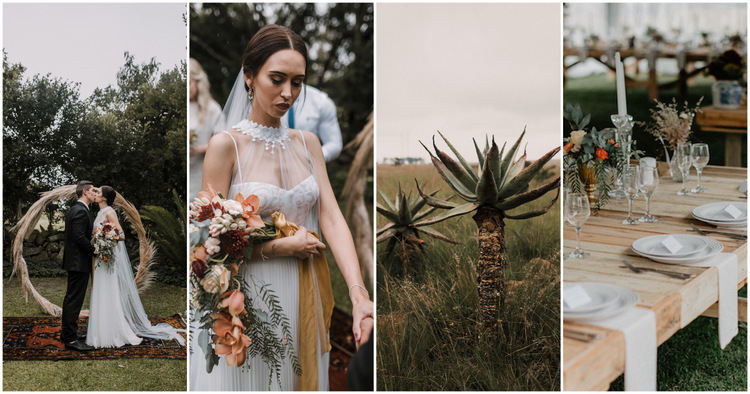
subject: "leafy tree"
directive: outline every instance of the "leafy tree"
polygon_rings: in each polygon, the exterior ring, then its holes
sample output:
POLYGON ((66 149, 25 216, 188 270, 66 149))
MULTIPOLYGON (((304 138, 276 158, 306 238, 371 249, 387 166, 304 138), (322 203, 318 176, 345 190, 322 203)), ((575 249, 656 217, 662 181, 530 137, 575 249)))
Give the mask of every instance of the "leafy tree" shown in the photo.
POLYGON ((3 130, 3 144, 4 164, 3 168, 4 200, 3 212, 5 219, 14 222, 18 219, 27 205, 36 200, 39 192, 72 182, 73 176, 64 169, 64 163, 70 159, 71 142, 81 134, 80 121, 85 111, 85 104, 79 100, 78 85, 47 75, 43 76, 37 75, 24 81, 25 68, 20 64, 9 64, 7 58, 7 54, 3 51, 3 111, 4 115, 3 130))

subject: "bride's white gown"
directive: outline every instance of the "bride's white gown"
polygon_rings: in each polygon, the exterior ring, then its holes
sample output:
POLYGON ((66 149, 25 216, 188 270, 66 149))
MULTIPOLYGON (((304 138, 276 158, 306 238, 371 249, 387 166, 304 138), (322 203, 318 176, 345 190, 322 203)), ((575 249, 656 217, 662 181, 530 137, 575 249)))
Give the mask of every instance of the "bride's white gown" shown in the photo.
MULTIPOLYGON (((95 265, 93 285, 90 298, 90 311, 86 343, 97 348, 108 348, 140 344, 143 336, 167 340, 176 339, 180 344, 184 344, 184 339, 173 326, 164 323, 152 326, 144 310, 137 292, 130 262, 124 242, 120 240, 115 247, 109 265, 101 264, 97 261, 95 265)), ((104 219, 104 214, 112 207, 104 207, 99 213, 94 222, 96 227, 100 227, 104 219)))
MULTIPOLYGON (((238 192, 245 197, 251 194, 258 195, 260 202, 260 214, 264 221, 271 222, 271 214, 276 211, 283 213, 289 221, 319 233, 318 185, 312 158, 308 151, 301 133, 284 128, 278 129, 263 127, 245 120, 233 127, 245 134, 232 137, 235 144, 236 161, 227 198, 234 198, 238 192)), ((228 367, 223 355, 210 375, 206 372, 204 351, 199 346, 193 345, 191 357, 190 389, 200 391, 268 391, 269 370, 261 358, 249 358, 243 367, 228 367)), ((291 256, 247 261, 240 265, 239 274, 248 279, 252 275, 260 279, 272 289, 279 298, 284 312, 289 319, 294 338, 295 350, 299 356, 299 260, 291 256)), ((271 390, 298 390, 298 380, 288 360, 284 360, 281 375, 281 388, 273 378, 271 390)), ((329 352, 321 355, 319 342, 317 346, 318 364, 318 391, 328 391, 329 352)), ((190 334, 195 342, 200 332, 194 315, 190 334)), ((320 300, 317 289, 314 295, 319 306, 320 300)), ((255 293, 249 296, 255 300, 255 293)))

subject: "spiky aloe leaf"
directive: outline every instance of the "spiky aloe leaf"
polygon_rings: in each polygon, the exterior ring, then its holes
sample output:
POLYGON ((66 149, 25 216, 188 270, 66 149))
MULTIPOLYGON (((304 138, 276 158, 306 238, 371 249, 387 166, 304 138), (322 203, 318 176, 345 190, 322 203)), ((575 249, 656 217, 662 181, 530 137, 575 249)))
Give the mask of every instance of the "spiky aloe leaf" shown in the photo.
MULTIPOLYGON (((507 174, 510 167, 513 162, 514 162, 517 151, 521 141, 525 134, 526 130, 525 127, 518 140, 514 144, 506 154, 502 161, 501 168, 501 174, 507 174)), ((507 179, 513 179, 511 178, 503 177, 507 179)))
POLYGON ((555 203, 558 199, 560 194, 558 189, 554 199, 547 206, 541 210, 527 212, 519 215, 508 215, 506 212, 505 216, 506 218, 516 220, 520 220, 527 219, 542 215, 548 212, 548 211, 555 203))
POLYGON ((425 227, 420 227, 419 230, 432 237, 436 239, 455 244, 459 243, 451 239, 434 229, 430 227, 424 226, 425 227))
POLYGON ((454 154, 467 172, 475 181, 479 181, 479 176, 475 173, 473 169, 469 164, 463 157, 449 141, 438 130, 438 133, 454 154))
POLYGON ((395 213, 392 211, 388 210, 384 207, 378 203, 377 202, 376 207, 377 212, 384 216, 387 219, 393 222, 398 223, 399 221, 399 216, 395 213))
POLYGON ((472 190, 476 187, 476 181, 469 174, 459 163, 454 160, 447 154, 439 150, 436 145, 433 137, 433 147, 435 150, 437 156, 440 160, 456 179, 458 179, 467 189, 472 190))
POLYGON ((504 201, 495 204, 494 207, 501 210, 510 210, 537 199, 555 188, 559 188, 560 184, 560 176, 550 182, 535 189, 524 193, 520 193, 504 201))
POLYGON ((421 220, 437 210, 439 208, 434 207, 430 207, 430 208, 414 216, 413 220, 416 222, 417 221, 421 220))
POLYGON ((560 147, 558 146, 524 169, 516 176, 509 181, 500 191, 498 198, 501 200, 514 195, 524 189, 530 182, 533 178, 553 156, 559 152, 560 147))
POLYGON ((523 170, 527 156, 526 150, 524 150, 524 154, 515 162, 511 166, 508 170, 504 175, 502 181, 502 185, 506 184, 509 181, 519 174, 523 170))
POLYGON ((379 234, 376 240, 376 244, 386 240, 387 239, 394 237, 399 234, 398 230, 393 228, 389 228, 381 234, 379 234))
POLYGON ((457 216, 463 215, 473 211, 479 208, 480 204, 474 203, 466 203, 458 206, 454 208, 432 217, 430 219, 420 222, 415 225, 422 226, 434 224, 447 219, 457 216))
POLYGON ((483 164, 485 160, 484 154, 483 153, 479 148, 475 139, 473 138, 472 138, 475 148, 478 160, 479 165, 478 166, 478 170, 481 174, 483 164))
POLYGON ((399 223, 405 224, 413 222, 413 217, 409 208, 409 202, 406 195, 401 192, 399 194, 400 197, 398 211, 398 215, 399 223))
POLYGON ((397 224, 393 222, 389 222, 377 230, 376 233, 378 236, 387 230, 393 228, 397 224))
POLYGON ((391 211, 396 211, 396 207, 395 206, 382 191, 378 190, 378 192, 383 200, 385 207, 391 211))
POLYGON ((414 179, 417 184, 417 188, 418 192, 424 201, 429 205, 433 207, 444 209, 451 209, 457 207, 459 204, 447 201, 448 200, 441 200, 434 198, 429 195, 424 194, 421 189, 418 182, 414 179))
POLYGON ((472 202, 476 201, 476 197, 473 192, 465 187, 458 179, 454 177, 441 161, 431 153, 429 149, 420 141, 420 143, 428 152, 434 165, 445 182, 449 184, 454 191, 465 200, 472 202))
MULTIPOLYGON (((493 136, 492 140, 492 144, 485 157, 485 164, 483 167, 485 170, 488 169, 492 171, 493 179, 495 187, 495 197, 497 194, 497 189, 500 184, 501 176, 501 158, 497 144, 496 144, 493 136)), ((484 175, 484 169, 482 173, 484 175)), ((477 194, 479 193, 477 189, 477 194)))
MULTIPOLYGON (((425 206, 426 202, 423 198, 416 198, 415 197, 414 202, 410 208, 411 210, 412 216, 413 216, 417 215, 420 210, 425 206)), ((438 191, 435 191, 431 193, 428 195, 431 197, 435 195, 438 191)), ((411 201, 411 194, 410 192, 409 200, 411 201)), ((417 220, 416 218, 412 220, 417 220)))
POLYGON ((483 204, 494 204, 497 200, 498 192, 494 176, 492 170, 492 165, 490 164, 490 160, 493 150, 497 155, 497 146, 493 144, 493 147, 488 154, 486 163, 479 182, 477 186, 476 194, 479 202, 483 204))

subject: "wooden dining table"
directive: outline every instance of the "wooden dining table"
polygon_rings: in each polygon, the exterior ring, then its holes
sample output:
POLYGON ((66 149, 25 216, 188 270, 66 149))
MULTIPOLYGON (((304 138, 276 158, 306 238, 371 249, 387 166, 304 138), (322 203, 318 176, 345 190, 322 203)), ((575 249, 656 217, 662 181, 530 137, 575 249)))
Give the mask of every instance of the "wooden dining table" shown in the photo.
MULTIPOLYGON (((660 345, 699 316, 718 316, 718 269, 712 268, 661 264, 637 255, 629 248, 633 241, 646 236, 664 234, 697 234, 690 228, 691 223, 703 230, 712 230, 746 235, 746 231, 719 229, 694 219, 691 215, 693 208, 707 203, 727 201, 747 202, 746 195, 737 189, 748 174, 746 168, 708 166, 703 170, 702 185, 709 190, 703 193, 686 196, 675 195, 683 184, 673 182, 667 173, 660 177, 660 184, 651 199, 651 213, 659 218, 659 222, 627 225, 621 223, 627 216, 628 207, 627 200, 610 199, 606 206, 588 219, 581 229, 582 248, 591 254, 586 258, 563 258, 563 281, 568 282, 599 282, 621 286, 635 291, 641 297, 638 306, 651 309, 656 316, 657 344, 660 345), (636 273, 621 267, 623 259, 638 267, 649 267, 694 274, 694 278, 686 281, 651 272, 636 273)), ((624 372, 625 360, 625 340, 622 332, 583 323, 563 322, 563 390, 587 391, 608 389, 612 381, 624 372), (580 341, 580 336, 566 336, 566 331, 601 335, 591 342, 580 341)), ((724 245, 723 253, 732 253, 738 256, 738 289, 745 285, 747 278, 747 241, 719 234, 708 234, 724 245)), ((566 223, 563 233, 564 256, 574 250, 577 243, 575 229, 566 223)), ((642 216, 647 205, 642 195, 633 202, 635 218, 642 216)), ((746 299, 738 298, 740 320, 747 321, 746 299)), ((687 186, 692 189, 697 182, 694 168, 687 186)))

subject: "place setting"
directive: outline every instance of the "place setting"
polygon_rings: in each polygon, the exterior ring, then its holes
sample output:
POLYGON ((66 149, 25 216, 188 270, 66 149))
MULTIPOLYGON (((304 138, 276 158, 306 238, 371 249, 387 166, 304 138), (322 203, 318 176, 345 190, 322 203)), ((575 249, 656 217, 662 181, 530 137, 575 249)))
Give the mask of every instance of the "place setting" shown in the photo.
POLYGON ((737 255, 732 253, 722 253, 724 246, 721 242, 705 236, 686 234, 667 234, 648 236, 635 240, 631 245, 631 250, 638 255, 659 263, 697 267, 716 267, 718 271, 719 337, 720 345, 722 349, 727 345, 738 332, 737 324, 738 318, 737 295, 737 278, 738 264, 737 255))
MULTIPOLYGON (((621 331, 625 340, 625 358, 624 379, 625 389, 631 391, 656 391, 656 376, 657 362, 656 355, 657 343, 656 320, 654 312, 647 308, 637 307, 641 297, 634 291, 624 287, 606 283, 588 282, 565 282, 563 288, 563 318, 565 322, 580 323, 621 331)), ((593 334, 565 327, 563 331, 564 337, 581 342, 590 343, 600 338, 600 334, 593 334)))

